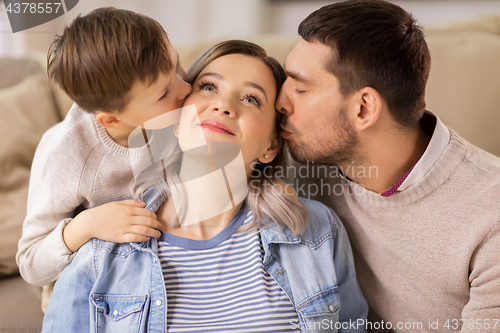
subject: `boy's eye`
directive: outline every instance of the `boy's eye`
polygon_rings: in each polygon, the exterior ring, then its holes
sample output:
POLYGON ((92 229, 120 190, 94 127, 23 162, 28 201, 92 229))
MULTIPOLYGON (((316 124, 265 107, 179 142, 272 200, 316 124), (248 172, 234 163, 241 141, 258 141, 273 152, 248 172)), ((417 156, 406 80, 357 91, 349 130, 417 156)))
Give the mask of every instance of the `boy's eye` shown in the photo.
POLYGON ((167 89, 163 95, 159 98, 160 101, 164 99, 168 96, 169 92, 169 89, 167 89))

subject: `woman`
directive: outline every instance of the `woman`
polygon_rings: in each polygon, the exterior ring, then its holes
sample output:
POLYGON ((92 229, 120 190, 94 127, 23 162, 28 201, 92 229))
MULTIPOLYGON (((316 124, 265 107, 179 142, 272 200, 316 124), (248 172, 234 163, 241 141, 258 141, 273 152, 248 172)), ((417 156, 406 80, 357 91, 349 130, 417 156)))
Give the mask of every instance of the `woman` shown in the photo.
POLYGON ((44 319, 44 332, 136 332, 289 332, 302 330, 309 332, 364 331, 364 325, 353 329, 352 323, 367 316, 367 306, 356 280, 351 251, 345 230, 336 216, 320 203, 298 198, 273 176, 273 168, 280 165, 283 149, 279 132, 279 115, 274 108, 275 99, 285 76, 281 66, 256 44, 240 41, 227 41, 214 46, 197 59, 187 73, 194 90, 184 104, 196 106, 196 113, 183 112, 177 133, 183 154, 170 160, 165 177, 168 191, 164 193, 154 188, 143 193, 148 208, 157 212, 158 219, 162 224, 162 237, 142 243, 116 244, 95 239, 83 246, 61 275, 56 285, 44 319), (209 190, 225 185, 226 190, 215 194, 209 190), (194 193, 202 192, 203 203, 194 193), (218 177, 224 185, 211 180, 218 177))

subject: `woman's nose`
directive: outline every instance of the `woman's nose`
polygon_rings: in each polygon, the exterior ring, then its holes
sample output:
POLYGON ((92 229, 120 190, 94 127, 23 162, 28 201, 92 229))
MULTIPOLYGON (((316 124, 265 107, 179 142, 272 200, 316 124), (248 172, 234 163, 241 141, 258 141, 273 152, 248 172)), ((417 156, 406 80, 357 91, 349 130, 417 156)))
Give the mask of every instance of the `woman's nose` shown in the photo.
POLYGON ((235 111, 234 107, 230 102, 226 100, 221 98, 213 104, 211 109, 213 113, 214 112, 218 113, 222 116, 229 116, 231 117, 235 115, 235 111))

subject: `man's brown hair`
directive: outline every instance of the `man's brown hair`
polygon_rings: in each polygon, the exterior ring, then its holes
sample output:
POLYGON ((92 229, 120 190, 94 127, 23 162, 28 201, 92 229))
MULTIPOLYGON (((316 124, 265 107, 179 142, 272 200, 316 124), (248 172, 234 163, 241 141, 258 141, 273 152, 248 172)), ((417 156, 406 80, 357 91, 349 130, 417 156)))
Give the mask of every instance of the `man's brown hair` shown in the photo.
POLYGON ((50 48, 47 59, 47 70, 49 77, 55 80, 76 104, 88 112, 103 111, 113 111, 120 112, 127 106, 131 99, 130 92, 133 85, 137 80, 150 84, 156 81, 160 72, 167 74, 174 68, 169 52, 169 46, 167 34, 158 22, 151 18, 131 11, 112 8, 99 8, 84 16, 79 16, 66 28, 61 36, 57 36, 50 48))
POLYGON ((334 74, 339 81, 341 92, 345 97, 364 87, 371 87, 378 91, 387 104, 394 120, 404 127, 416 125, 423 115, 425 107, 425 88, 429 74, 431 59, 423 33, 412 16, 400 7, 385 1, 377 0, 353 0, 325 6, 309 15, 299 26, 299 35, 308 42, 316 41, 331 47, 332 51, 329 63, 325 64, 327 70, 334 74))

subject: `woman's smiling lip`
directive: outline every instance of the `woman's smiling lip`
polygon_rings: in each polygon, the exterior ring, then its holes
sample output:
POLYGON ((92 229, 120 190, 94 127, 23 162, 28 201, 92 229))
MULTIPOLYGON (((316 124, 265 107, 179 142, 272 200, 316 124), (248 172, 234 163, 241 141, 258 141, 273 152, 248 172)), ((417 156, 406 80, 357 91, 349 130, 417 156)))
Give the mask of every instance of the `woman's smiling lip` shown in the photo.
POLYGON ((200 126, 205 129, 215 132, 225 134, 235 135, 227 126, 221 123, 214 120, 205 120, 201 122, 200 126))

